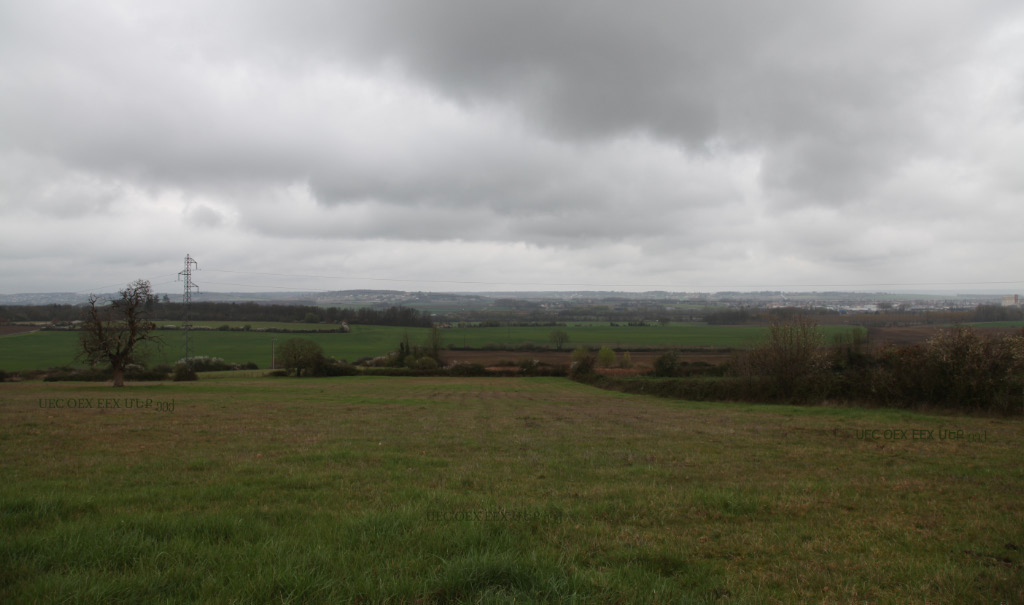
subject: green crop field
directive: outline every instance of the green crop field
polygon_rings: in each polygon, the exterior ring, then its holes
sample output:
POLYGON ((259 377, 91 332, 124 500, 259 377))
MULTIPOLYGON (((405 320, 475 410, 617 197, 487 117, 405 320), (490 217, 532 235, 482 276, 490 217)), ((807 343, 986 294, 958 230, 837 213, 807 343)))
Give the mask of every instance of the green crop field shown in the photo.
MULTIPOLYGON (((285 333, 230 331, 192 331, 190 336, 192 355, 218 357, 234 363, 255 362, 260 368, 270 368, 272 349, 289 338, 303 338, 319 343, 327 355, 340 359, 354 360, 383 354, 396 348, 403 335, 408 332, 411 339, 425 340, 427 328, 401 328, 378 326, 352 326, 352 333, 285 333)), ((0 369, 11 371, 47 368, 66 365, 75 365, 74 360, 77 350, 78 334, 74 332, 45 332, 41 331, 0 337, 0 369)), ((184 356, 183 331, 158 331, 164 346, 153 349, 148 359, 151 364, 172 363, 184 356)))
MULTIPOLYGON (((309 339, 321 345, 327 355, 349 361, 382 355, 397 348, 399 341, 408 333, 411 344, 426 344, 428 329, 354 325, 350 333, 272 333, 268 332, 203 330, 191 332, 192 354, 221 358, 234 363, 255 362, 261 369, 270 367, 273 343, 295 337, 309 339)), ((700 324, 675 324, 653 327, 614 327, 605 323, 563 327, 571 338, 564 348, 608 346, 626 348, 688 347, 741 348, 754 346, 765 335, 765 328, 756 326, 711 326, 700 324)), ((11 371, 47 368, 74 364, 78 335, 73 332, 40 332, 0 337, 0 369, 11 371)), ((543 347, 553 346, 549 338, 552 327, 501 327, 497 328, 454 328, 442 330, 442 345, 459 347, 511 349, 528 344, 543 347)), ((171 363, 183 357, 183 333, 179 331, 159 331, 165 345, 151 355, 150 363, 171 363)), ((316 324, 268 324, 252 323, 253 328, 328 329, 332 326, 316 324)), ((848 326, 823 326, 826 337, 856 329, 848 326)), ((202 322, 211 327, 225 325, 241 327, 244 322, 202 322)))
POLYGON ((1024 424, 1020 419, 938 416, 887 410, 690 403, 601 391, 562 379, 252 378, 205 375, 196 383, 131 384, 122 390, 89 383, 5 382, 0 390, 0 602, 643 602, 832 603, 873 602, 1024 602, 1024 468, 1020 463, 1024 424))

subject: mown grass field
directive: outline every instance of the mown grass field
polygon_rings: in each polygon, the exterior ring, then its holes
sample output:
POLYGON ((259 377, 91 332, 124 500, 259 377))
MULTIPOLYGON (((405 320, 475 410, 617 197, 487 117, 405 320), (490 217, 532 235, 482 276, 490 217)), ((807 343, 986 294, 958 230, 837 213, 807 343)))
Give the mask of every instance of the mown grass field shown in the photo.
MULTIPOLYGON (((411 344, 426 344, 428 329, 413 328, 353 325, 351 333, 301 333, 297 334, 244 331, 192 331, 191 338, 193 355, 220 357, 232 363, 255 362, 260 368, 270 368, 273 339, 279 344, 291 337, 305 338, 319 343, 327 355, 349 361, 382 355, 397 348, 404 335, 408 333, 411 344)), ((605 323, 563 328, 571 338, 564 348, 571 349, 581 345, 593 347, 606 346, 626 348, 687 347, 743 348, 755 346, 765 333, 765 328, 757 326, 711 326, 700 324, 675 324, 653 327, 613 327, 605 323)), ((0 337, 0 370, 15 371, 73 365, 78 335, 73 332, 40 332, 0 337)), ((553 346, 549 338, 552 327, 502 327, 498 328, 451 328, 442 331, 442 344, 459 347, 512 349, 528 344, 544 347, 553 346)), ((165 345, 150 356, 150 363, 171 363, 183 357, 183 334, 179 331, 159 331, 165 345)), ((268 324, 252 323, 253 328, 266 327, 301 329, 328 329, 332 326, 317 324, 268 324)), ((854 329, 848 326, 824 326, 826 337, 854 329)), ((241 327, 245 322, 202 322, 212 327, 223 325, 241 327)))
POLYGON ((335 378, 326 379, 207 377, 198 382, 132 385, 121 390, 90 383, 4 383, 0 392, 0 602, 640 602, 835 603, 868 602, 992 603, 1024 601, 1024 423, 1019 419, 934 416, 904 411, 690 403, 601 391, 562 379, 335 378), (174 410, 95 407, 98 399, 174 402, 174 410), (52 400, 88 400, 90 408, 49 407, 52 400))

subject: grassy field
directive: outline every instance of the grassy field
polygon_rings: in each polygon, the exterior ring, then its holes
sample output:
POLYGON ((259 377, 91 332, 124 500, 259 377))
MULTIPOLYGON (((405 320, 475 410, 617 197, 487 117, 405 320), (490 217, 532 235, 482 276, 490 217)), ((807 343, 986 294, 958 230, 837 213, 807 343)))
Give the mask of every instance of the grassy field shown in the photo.
MULTIPOLYGON (((309 339, 321 345, 327 355, 349 361, 381 355, 396 349, 406 332, 413 344, 425 344, 428 330, 424 328, 412 328, 353 325, 351 333, 297 334, 231 331, 192 331, 192 354, 219 357, 234 363, 255 362, 261 369, 270 367, 273 339, 279 344, 288 338, 297 337, 309 339)), ((605 345, 624 348, 685 347, 745 348, 756 345, 765 333, 765 328, 756 326, 709 326, 701 324, 676 324, 654 327, 612 327, 606 323, 564 327, 571 339, 564 347, 570 349, 582 345, 597 347, 605 345)), ((34 332, 0 337, 0 369, 11 371, 39 369, 73 364, 78 336, 73 332, 34 332)), ((496 328, 455 328, 442 330, 442 344, 470 348, 513 348, 530 343, 541 347, 552 346, 548 336, 553 328, 529 327, 496 328)), ((160 331, 165 346, 151 356, 151 363, 172 363, 183 356, 183 333, 176 331, 160 331)), ((325 329, 331 326, 316 324, 266 324, 252 323, 253 327, 279 327, 325 329)), ((824 326, 826 336, 855 329, 848 326, 824 326)), ((244 322, 204 322, 212 327, 226 324, 241 327, 244 322)))
POLYGON ((1024 602, 1024 468, 1020 463, 1024 424, 1018 420, 923 415, 901 411, 689 403, 600 391, 562 379, 240 378, 236 376, 190 383, 131 385, 121 390, 88 383, 7 383, 0 386, 0 602, 594 602, 848 603, 853 602, 1024 602))

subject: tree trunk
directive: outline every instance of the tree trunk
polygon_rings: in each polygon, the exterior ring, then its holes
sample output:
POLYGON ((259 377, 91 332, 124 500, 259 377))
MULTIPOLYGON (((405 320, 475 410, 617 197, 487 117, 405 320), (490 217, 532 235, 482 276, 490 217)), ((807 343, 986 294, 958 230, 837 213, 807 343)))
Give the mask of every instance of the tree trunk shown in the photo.
POLYGON ((124 369, 116 367, 113 370, 113 387, 124 387, 124 369))

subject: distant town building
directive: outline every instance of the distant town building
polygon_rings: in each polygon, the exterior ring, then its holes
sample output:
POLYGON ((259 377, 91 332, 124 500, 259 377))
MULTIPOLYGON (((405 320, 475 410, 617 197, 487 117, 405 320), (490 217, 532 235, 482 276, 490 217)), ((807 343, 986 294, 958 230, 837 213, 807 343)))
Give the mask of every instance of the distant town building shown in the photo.
POLYGON ((1019 295, 1013 294, 1015 295, 1007 295, 1002 297, 1002 306, 1020 306, 1019 295))

